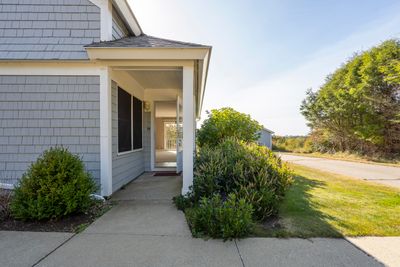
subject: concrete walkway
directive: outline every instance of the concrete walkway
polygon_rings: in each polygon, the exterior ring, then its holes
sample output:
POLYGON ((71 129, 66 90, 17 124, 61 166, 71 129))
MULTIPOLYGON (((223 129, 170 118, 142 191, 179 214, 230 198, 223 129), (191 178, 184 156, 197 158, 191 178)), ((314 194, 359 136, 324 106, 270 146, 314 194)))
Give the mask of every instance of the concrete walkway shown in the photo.
POLYGON ((294 155, 282 153, 280 153, 282 160, 290 162, 308 167, 315 168, 324 171, 335 173, 378 183, 394 187, 400 188, 400 167, 396 167, 373 164, 362 163, 329 159, 294 155))
POLYGON ((349 241, 357 247, 369 254, 374 256, 377 260, 383 263, 387 266, 400 266, 400 237, 359 237, 355 238, 347 238, 348 242, 349 241))
POLYGON ((192 238, 183 213, 176 210, 171 201, 172 196, 178 194, 181 186, 181 177, 153 176, 149 174, 145 174, 112 197, 119 202, 113 209, 100 218, 83 232, 77 235, 50 233, 30 233, 0 232, 0 266, 92 266, 96 267, 107 266, 361 266, 382 266, 382 264, 344 239, 315 238, 311 239, 296 239, 250 238, 238 241, 205 240, 192 238))
POLYGON ((4 231, 0 231, 0 266, 10 266, 16 267, 31 266, 40 261, 56 249, 74 235, 70 233, 58 233, 36 232, 24 232, 4 231))

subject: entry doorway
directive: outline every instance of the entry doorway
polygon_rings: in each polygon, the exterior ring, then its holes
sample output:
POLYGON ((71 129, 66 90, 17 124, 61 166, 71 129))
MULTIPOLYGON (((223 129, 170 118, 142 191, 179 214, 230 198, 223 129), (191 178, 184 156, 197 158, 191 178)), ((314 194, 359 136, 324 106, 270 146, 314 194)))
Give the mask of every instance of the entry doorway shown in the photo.
POLYGON ((180 152, 178 147, 181 128, 181 123, 177 123, 177 101, 159 101, 155 103, 155 116, 154 120, 155 132, 155 160, 154 164, 156 169, 163 169, 167 168, 177 170, 177 154, 180 152))

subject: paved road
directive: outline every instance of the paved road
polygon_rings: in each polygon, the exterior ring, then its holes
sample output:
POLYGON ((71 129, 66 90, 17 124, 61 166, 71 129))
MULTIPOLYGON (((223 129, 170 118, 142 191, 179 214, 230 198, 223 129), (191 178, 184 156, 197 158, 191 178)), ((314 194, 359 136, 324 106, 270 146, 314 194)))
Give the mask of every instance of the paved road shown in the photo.
POLYGON ((345 161, 310 157, 294 155, 282 153, 280 153, 282 160, 305 166, 343 175, 350 176, 361 179, 375 182, 395 187, 400 188, 400 167, 395 167, 372 164, 345 161))

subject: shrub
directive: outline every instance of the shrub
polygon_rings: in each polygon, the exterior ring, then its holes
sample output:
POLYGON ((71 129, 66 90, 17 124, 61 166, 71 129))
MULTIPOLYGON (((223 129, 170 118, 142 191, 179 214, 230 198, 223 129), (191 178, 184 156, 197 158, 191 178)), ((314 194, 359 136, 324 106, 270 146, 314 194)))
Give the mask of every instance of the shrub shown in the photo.
POLYGON ((43 153, 30 167, 22 177, 18 185, 16 186, 11 204, 11 210, 14 218, 26 220, 31 219, 38 220, 58 218, 74 213, 86 211, 93 203, 90 194, 96 191, 96 186, 90 174, 84 170, 84 165, 78 156, 70 153, 67 149, 61 148, 51 148, 43 153))
POLYGON ((254 219, 258 220, 262 220, 269 216, 276 214, 278 210, 278 205, 291 181, 291 173, 285 164, 267 148, 251 143, 247 143, 231 138, 227 138, 221 143, 213 147, 205 147, 201 148, 196 158, 194 183, 193 184, 193 198, 195 202, 205 197, 210 198, 214 195, 219 195, 224 196, 233 193, 253 206, 254 210, 254 219))
POLYGON ((191 199, 188 195, 180 195, 173 197, 173 201, 178 210, 186 211, 184 210, 193 206, 193 203, 191 199))
POLYGON ((12 193, 10 190, 6 190, 0 189, 0 221, 9 217, 10 215, 10 204, 12 197, 12 193))
POLYGON ((214 109, 208 114, 208 118, 203 122, 201 129, 198 130, 197 135, 197 142, 200 147, 207 145, 210 146, 214 146, 220 143, 224 139, 228 137, 233 137, 248 142, 257 141, 259 137, 259 132, 262 128, 262 126, 248 115, 237 111, 231 108, 223 108, 219 109, 214 109))
POLYGON ((188 219, 192 232, 196 236, 207 235, 211 237, 227 239, 243 237, 250 233, 253 225, 252 220, 252 214, 253 210, 251 204, 246 203, 245 199, 238 199, 234 194, 230 194, 224 202, 218 194, 210 198, 202 198, 199 203, 199 205, 186 211, 186 215, 188 219))

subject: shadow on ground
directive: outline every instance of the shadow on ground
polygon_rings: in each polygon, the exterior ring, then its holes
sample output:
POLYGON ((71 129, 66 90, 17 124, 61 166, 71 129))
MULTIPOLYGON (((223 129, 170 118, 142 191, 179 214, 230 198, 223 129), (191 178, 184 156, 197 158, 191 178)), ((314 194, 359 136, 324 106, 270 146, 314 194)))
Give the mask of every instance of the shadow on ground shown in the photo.
POLYGON ((329 220, 337 220, 337 219, 323 213, 319 210, 317 204, 312 200, 313 196, 309 191, 319 188, 323 188, 327 185, 322 181, 312 180, 300 175, 295 175, 293 183, 289 189, 280 207, 279 215, 277 217, 271 218, 255 227, 254 236, 271 237, 298 237, 302 238, 321 237, 341 237, 343 236, 328 223, 329 220))

